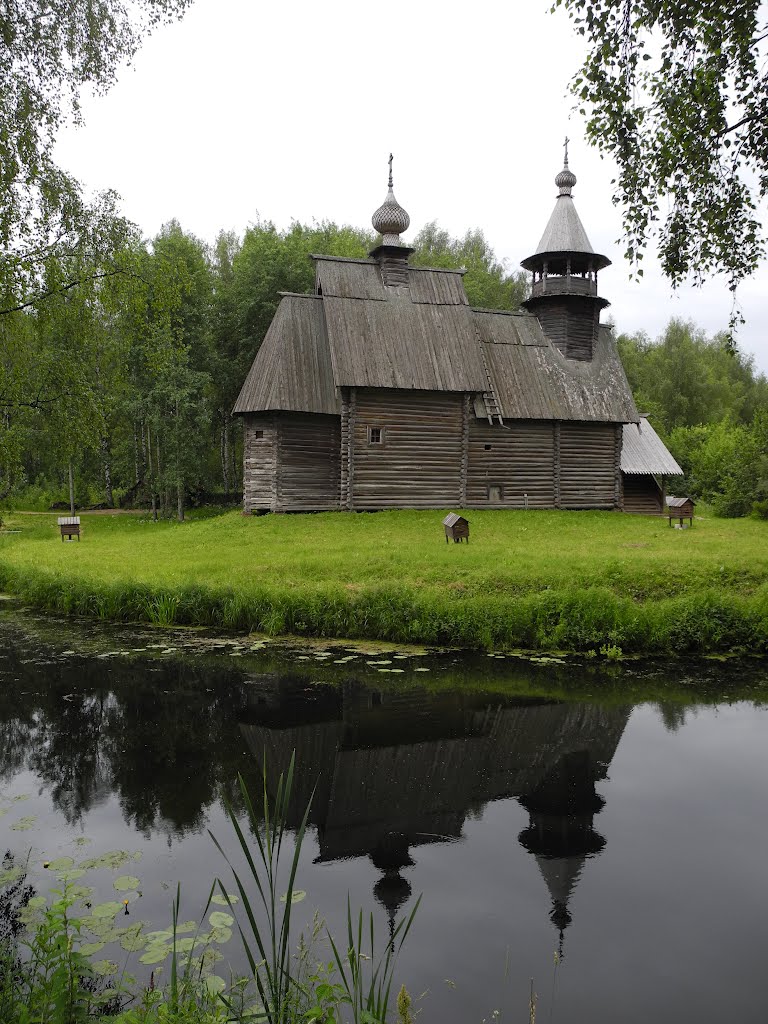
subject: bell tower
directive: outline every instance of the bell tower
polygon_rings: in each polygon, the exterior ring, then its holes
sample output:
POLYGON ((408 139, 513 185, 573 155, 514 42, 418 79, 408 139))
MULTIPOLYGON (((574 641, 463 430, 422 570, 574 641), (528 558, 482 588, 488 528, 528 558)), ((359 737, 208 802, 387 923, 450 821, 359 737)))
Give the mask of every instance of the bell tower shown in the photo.
POLYGON ((610 259, 594 252, 574 205, 572 192, 577 180, 568 164, 568 141, 566 137, 563 169, 554 179, 559 192, 554 209, 535 253, 522 261, 522 267, 532 272, 532 295, 522 305, 538 318, 545 334, 564 356, 573 360, 591 361, 599 325, 600 311, 610 303, 598 295, 598 271, 610 265, 610 259))

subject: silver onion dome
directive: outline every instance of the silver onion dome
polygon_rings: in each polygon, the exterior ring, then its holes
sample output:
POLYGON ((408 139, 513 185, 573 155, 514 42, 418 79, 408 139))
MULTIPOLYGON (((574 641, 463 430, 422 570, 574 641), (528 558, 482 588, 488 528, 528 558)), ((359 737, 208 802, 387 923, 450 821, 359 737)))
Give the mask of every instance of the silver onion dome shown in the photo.
POLYGON ((559 195, 571 195, 573 186, 577 183, 577 178, 569 168, 568 161, 568 144, 570 140, 566 137, 565 144, 564 166, 562 170, 558 173, 555 179, 555 183, 559 190, 559 195))
POLYGON ((410 222, 409 214, 396 200, 393 190, 392 163, 393 157, 390 153, 389 162, 388 192, 385 201, 375 212, 372 217, 372 227, 382 235, 382 245, 401 245, 400 234, 408 229, 410 222))

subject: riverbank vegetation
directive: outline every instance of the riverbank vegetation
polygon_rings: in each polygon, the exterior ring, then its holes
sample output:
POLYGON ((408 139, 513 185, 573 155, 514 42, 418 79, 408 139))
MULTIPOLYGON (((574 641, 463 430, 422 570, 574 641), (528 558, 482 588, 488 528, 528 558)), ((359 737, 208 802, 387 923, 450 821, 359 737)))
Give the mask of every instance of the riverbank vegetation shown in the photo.
POLYGON ((445 545, 439 510, 368 514, 328 513, 313 515, 246 517, 230 512, 182 524, 139 516, 85 516, 82 542, 60 542, 53 517, 16 515, 8 523, 20 531, 0 538, 0 586, 30 603, 49 610, 163 625, 208 625, 220 628, 302 636, 343 637, 488 649, 575 650, 609 657, 623 654, 768 650, 768 552, 763 521, 697 518, 692 529, 670 530, 666 520, 604 512, 491 511, 470 513, 471 543, 445 545))
POLYGON ((411 1000, 403 987, 395 1000, 392 986, 399 957, 419 907, 420 896, 377 946, 373 915, 353 914, 348 900, 346 941, 336 940, 316 914, 311 932, 296 943, 292 921, 293 906, 307 896, 295 883, 312 797, 298 825, 290 826, 296 755, 270 795, 265 760, 259 799, 253 800, 243 779, 238 777, 241 814, 226 806, 236 850, 246 866, 239 872, 218 839, 209 833, 232 879, 214 879, 200 922, 181 920, 181 891, 177 888, 168 929, 148 930, 148 921, 123 922, 130 905, 135 911, 140 879, 124 873, 115 878, 111 886, 123 899, 97 903, 94 888, 83 882, 96 867, 117 872, 140 855, 118 850, 76 864, 71 856, 43 861, 43 869, 57 879, 49 898, 37 894, 28 880, 28 866, 17 865, 9 852, 0 864, 0 1019, 5 1024, 79 1024, 90 1019, 126 1024, 220 1024, 261 1020, 268 1024, 384 1024, 395 1017, 406 1024, 411 1000), (218 947, 237 933, 248 969, 240 976, 214 969, 224 958, 218 947), (131 974, 136 968, 153 969, 143 985, 131 974), (105 948, 123 962, 103 956, 105 948))

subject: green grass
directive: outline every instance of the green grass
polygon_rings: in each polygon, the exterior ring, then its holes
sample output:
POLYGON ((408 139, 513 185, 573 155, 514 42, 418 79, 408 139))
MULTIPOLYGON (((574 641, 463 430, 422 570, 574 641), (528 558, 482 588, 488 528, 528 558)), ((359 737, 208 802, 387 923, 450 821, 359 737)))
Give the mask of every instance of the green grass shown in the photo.
POLYGON ((763 654, 768 647, 768 522, 698 518, 692 530, 670 530, 666 520, 599 512, 470 512, 471 544, 445 544, 439 511, 242 517, 235 511, 182 524, 131 517, 84 517, 82 542, 61 543, 53 517, 11 515, 7 526, 23 530, 0 538, 0 585, 41 607, 114 619, 151 621, 159 625, 202 624, 237 629, 478 647, 645 652, 744 650, 763 654))

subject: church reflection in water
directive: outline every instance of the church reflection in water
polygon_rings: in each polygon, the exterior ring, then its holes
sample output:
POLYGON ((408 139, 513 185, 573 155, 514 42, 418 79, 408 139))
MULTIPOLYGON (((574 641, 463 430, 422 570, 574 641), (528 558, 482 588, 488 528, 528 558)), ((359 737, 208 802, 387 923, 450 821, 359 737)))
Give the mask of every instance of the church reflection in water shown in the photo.
POLYGON ((489 801, 516 798, 529 815, 529 825, 519 834, 519 842, 534 857, 552 898, 550 918, 562 937, 571 919, 569 902, 587 858, 597 855, 606 844, 593 822, 605 802, 595 789, 606 774, 628 720, 630 709, 483 694, 403 692, 377 692, 350 682, 337 689, 318 688, 285 676, 278 684, 253 688, 253 699, 240 722, 243 735, 259 764, 266 754, 269 782, 273 786, 295 750, 299 769, 292 800, 291 825, 297 825, 316 785, 309 822, 317 829, 320 861, 368 856, 381 874, 373 889, 376 898, 387 910, 391 925, 412 890, 401 870, 413 865, 415 847, 460 839, 466 817, 479 813, 489 801))

